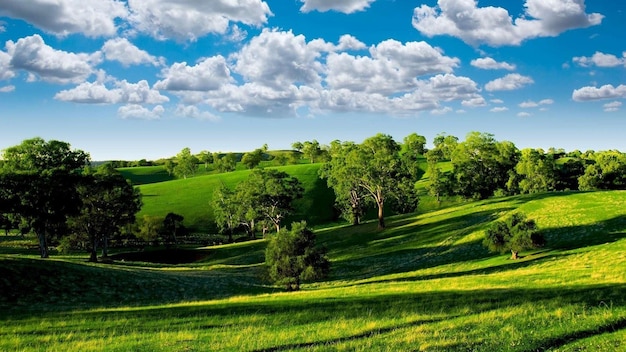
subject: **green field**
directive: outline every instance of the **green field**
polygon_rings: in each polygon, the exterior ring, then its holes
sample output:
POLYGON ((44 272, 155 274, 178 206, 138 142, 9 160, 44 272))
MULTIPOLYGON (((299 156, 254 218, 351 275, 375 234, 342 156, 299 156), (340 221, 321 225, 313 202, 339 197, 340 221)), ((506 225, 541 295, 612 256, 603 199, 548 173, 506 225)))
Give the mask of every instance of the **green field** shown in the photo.
MULTIPOLYGON (((245 170, 236 172, 213 174, 163 182, 139 185, 143 198, 143 207, 138 217, 145 215, 164 217, 168 212, 173 212, 183 215, 185 225, 194 231, 209 232, 216 232, 212 202, 214 191, 221 183, 234 188, 236 184, 245 180, 249 176, 250 170, 245 170)), ((277 167, 277 169, 285 172, 299 179, 303 184, 305 191, 304 197, 296 201, 294 205, 296 211, 290 219, 305 219, 312 225, 322 224, 333 220, 334 192, 326 186, 325 180, 319 179, 318 172, 321 164, 303 164, 277 167)))
MULTIPOLYGON (((626 343, 626 191, 542 194, 464 203, 430 212, 389 218, 387 230, 377 232, 375 222, 355 227, 336 227, 317 230, 318 241, 328 248, 332 266, 331 276, 323 282, 304 285, 301 292, 287 293, 267 283, 262 262, 265 240, 197 249, 198 262, 176 265, 118 261, 113 264, 87 264, 85 256, 57 256, 48 260, 37 259, 34 254, 0 254, 0 351, 77 351, 337 351, 625 351, 626 343), (488 253, 481 245, 482 232, 491 222, 518 210, 535 219, 549 242, 544 249, 523 253, 521 260, 513 261, 507 256, 488 253)), ((5 253, 24 241, 9 236, 1 239, 5 253)))

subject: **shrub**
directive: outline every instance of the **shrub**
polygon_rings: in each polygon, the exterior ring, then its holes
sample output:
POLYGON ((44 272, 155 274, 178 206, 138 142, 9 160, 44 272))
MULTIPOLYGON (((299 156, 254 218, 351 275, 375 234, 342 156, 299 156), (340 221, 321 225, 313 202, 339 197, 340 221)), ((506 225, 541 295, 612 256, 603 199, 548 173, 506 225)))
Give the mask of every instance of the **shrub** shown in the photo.
POLYGON ((499 252, 503 253, 507 251, 511 251, 511 259, 518 259, 518 254, 521 250, 542 247, 545 243, 545 239, 542 234, 538 231, 536 224, 534 220, 527 219, 525 215, 521 213, 515 213, 503 221, 498 221, 494 223, 487 229, 485 238, 483 244, 493 252, 499 252))
POLYGON ((270 277, 273 282, 280 285, 285 285, 288 291, 299 290, 302 281, 319 279, 325 277, 328 273, 330 268, 330 264, 326 256, 326 249, 315 247, 316 236, 306 225, 305 221, 297 223, 293 223, 290 230, 283 228, 277 233, 271 236, 265 254, 270 277))

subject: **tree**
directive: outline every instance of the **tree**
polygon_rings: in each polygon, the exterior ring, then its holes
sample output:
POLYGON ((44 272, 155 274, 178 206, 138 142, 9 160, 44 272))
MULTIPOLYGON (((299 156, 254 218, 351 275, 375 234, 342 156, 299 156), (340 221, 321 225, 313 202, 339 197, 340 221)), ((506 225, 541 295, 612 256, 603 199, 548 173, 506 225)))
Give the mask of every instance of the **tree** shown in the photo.
POLYGON ((189 148, 185 148, 176 156, 177 164, 174 168, 174 174, 179 177, 183 177, 185 179, 189 176, 193 176, 197 169, 198 159, 192 155, 189 148))
POLYGON ((253 205, 264 218, 270 221, 276 228, 276 232, 280 231, 280 227, 282 220, 294 210, 293 205, 293 201, 302 197, 304 192, 303 186, 297 178, 289 176, 287 173, 273 169, 263 170, 258 169, 253 171, 246 182, 251 186, 240 186, 252 190, 252 194, 248 197, 253 203, 253 205))
POLYGON ((458 194, 467 198, 484 199, 493 195, 497 189, 506 189, 509 178, 519 158, 519 152, 513 143, 505 141, 497 143, 492 134, 475 132, 470 132, 464 142, 458 144, 452 153, 454 191, 458 194))
POLYGON ((167 233, 168 241, 170 237, 176 247, 178 245, 178 241, 177 237, 181 232, 185 232, 186 229, 183 223, 184 217, 181 215, 171 212, 164 217, 163 223, 163 230, 166 235, 167 233))
POLYGON ((443 160, 443 153, 440 149, 436 148, 435 149, 429 150, 426 154, 428 169, 427 168, 428 176, 428 180, 427 189, 430 195, 436 198, 437 203, 441 205, 441 197, 446 191, 446 184, 443 178, 443 174, 439 166, 439 162, 443 160))
POLYGON ((315 163, 316 158, 322 154, 322 151, 319 143, 316 139, 311 141, 307 141, 303 142, 302 151, 305 157, 309 159, 311 163, 315 163))
POLYGON ((586 167, 583 175, 578 178, 579 186, 579 190, 591 190, 606 189, 613 190, 626 188, 626 154, 616 151, 597 152, 590 158, 591 164, 586 167))
POLYGON ((358 165, 351 160, 358 158, 358 145, 352 142, 348 142, 342 143, 338 141, 333 141, 330 148, 331 160, 320 168, 320 177, 327 180, 328 186, 333 189, 336 197, 336 203, 341 212, 343 217, 354 225, 359 225, 364 213, 366 199, 365 189, 361 188, 358 178, 354 176, 358 169, 358 165))
POLYGON ((87 236, 90 246, 90 262, 96 262, 98 246, 102 244, 102 258, 108 258, 108 242, 113 235, 121 233, 124 227, 135 222, 135 216, 141 208, 141 195, 138 188, 135 188, 119 174, 103 173, 95 173, 97 174, 84 176, 77 188, 81 204, 80 213, 73 217, 70 222, 75 231, 82 233, 87 236))
POLYGON ((214 159, 214 162, 218 171, 223 173, 226 172, 231 172, 235 170, 236 166, 236 155, 233 153, 229 153, 225 155, 218 159, 214 159))
POLYGON ((316 247, 316 238, 314 233, 306 226, 306 222, 292 223, 291 230, 283 229, 274 235, 271 236, 265 252, 266 264, 270 277, 275 284, 284 285, 288 291, 299 290, 300 286, 303 281, 320 279, 328 275, 330 268, 330 263, 326 256, 326 249, 316 247))
POLYGON ((139 239, 157 246, 160 236, 162 232, 163 221, 161 217, 144 215, 138 222, 136 237, 139 239))
POLYGON ((442 160, 451 160, 453 151, 457 148, 459 138, 457 137, 443 133, 444 134, 439 134, 434 138, 433 143, 436 149, 440 150, 442 154, 442 160))
POLYGON ((515 171, 522 177, 519 183, 519 188, 521 193, 535 193, 551 191, 555 189, 557 181, 556 176, 557 169, 553 154, 546 154, 540 149, 529 149, 521 150, 521 156, 519 161, 515 167, 515 171))
MULTIPOLYGON (((6 198, 3 202, 10 212, 18 215, 25 222, 27 227, 33 230, 38 238, 41 257, 46 259, 49 255, 48 250, 48 243, 50 239, 65 233, 68 218, 78 212, 80 204, 77 187, 80 181, 80 171, 89 164, 89 155, 83 151, 71 149, 69 143, 53 140, 47 142, 39 137, 24 141, 19 145, 4 150, 0 159, 4 160, 2 167, 2 188, 6 188, 4 194, 6 198)), ((7 210, 0 210, 0 213, 7 213, 7 210)))
POLYGON ((490 250, 494 252, 499 252, 503 253, 507 251, 511 251, 511 259, 519 259, 518 253, 525 249, 537 248, 545 245, 545 239, 542 234, 538 231, 535 221, 527 219, 525 215, 521 213, 516 213, 502 221, 496 221, 487 229, 485 238, 483 244, 490 250))
POLYGON ((263 159, 264 153, 264 149, 258 148, 260 149, 255 149, 254 151, 250 152, 244 154, 241 161, 248 169, 253 169, 258 166, 263 159))
POLYGON ((204 163, 205 170, 208 169, 208 165, 213 162, 213 154, 208 151, 204 150, 199 153, 198 158, 200 162, 204 163))
POLYGON ((213 205, 215 221, 221 232, 228 234, 229 242, 233 242, 233 233, 239 222, 238 215, 239 209, 239 205, 236 200, 234 192, 222 183, 214 192, 213 199, 213 205))
POLYGON ((174 172, 176 165, 173 160, 169 159, 167 159, 164 164, 164 166, 169 176, 171 176, 175 173, 174 172))

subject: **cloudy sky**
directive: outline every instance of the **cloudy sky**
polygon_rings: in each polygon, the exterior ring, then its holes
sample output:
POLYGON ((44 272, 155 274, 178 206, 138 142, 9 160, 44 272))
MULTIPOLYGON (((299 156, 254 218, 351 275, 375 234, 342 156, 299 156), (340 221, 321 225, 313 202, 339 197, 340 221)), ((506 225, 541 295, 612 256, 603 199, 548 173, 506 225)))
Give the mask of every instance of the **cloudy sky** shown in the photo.
POLYGON ((5 0, 0 2, 0 150, 36 136, 66 141, 91 154, 93 160, 156 158, 172 156, 185 147, 198 151, 246 151, 268 144, 271 149, 289 148, 292 142, 315 139, 324 144, 336 139, 358 141, 380 132, 390 134, 398 140, 415 131, 429 139, 442 132, 464 138, 469 131, 492 132, 498 140, 510 140, 520 148, 532 147, 588 150, 626 149, 626 4, 615 0, 519 0, 515 1, 473 0, 126 0, 5 0))

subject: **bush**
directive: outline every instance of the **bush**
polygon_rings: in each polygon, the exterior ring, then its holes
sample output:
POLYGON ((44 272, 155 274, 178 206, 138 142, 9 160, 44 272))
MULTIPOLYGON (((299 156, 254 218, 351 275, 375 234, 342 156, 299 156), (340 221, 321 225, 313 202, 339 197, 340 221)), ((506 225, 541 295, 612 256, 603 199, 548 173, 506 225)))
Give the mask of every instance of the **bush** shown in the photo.
POLYGON ((330 264, 326 256, 326 250, 322 248, 315 248, 315 235, 306 225, 305 221, 297 223, 293 223, 291 230, 282 229, 277 233, 271 236, 265 254, 270 277, 273 282, 280 285, 285 285, 288 291, 299 290, 302 281, 319 279, 325 277, 329 272, 330 268, 330 264))
POLYGON ((499 252, 503 253, 507 251, 511 251, 511 259, 518 259, 518 254, 521 250, 542 247, 545 243, 545 239, 542 234, 538 231, 535 221, 527 219, 525 215, 521 213, 515 213, 503 221, 498 221, 494 223, 487 229, 485 238, 483 244, 493 252, 499 252))

